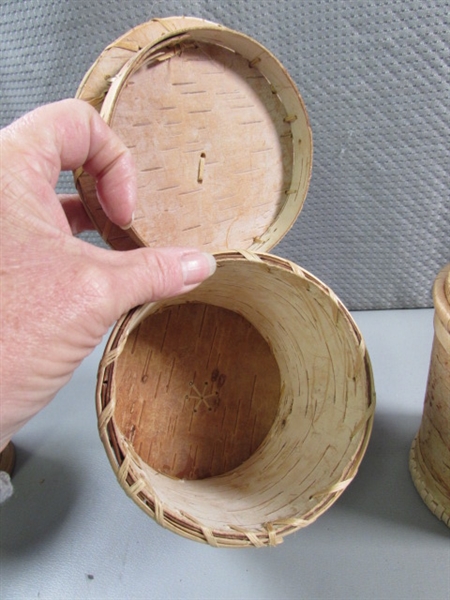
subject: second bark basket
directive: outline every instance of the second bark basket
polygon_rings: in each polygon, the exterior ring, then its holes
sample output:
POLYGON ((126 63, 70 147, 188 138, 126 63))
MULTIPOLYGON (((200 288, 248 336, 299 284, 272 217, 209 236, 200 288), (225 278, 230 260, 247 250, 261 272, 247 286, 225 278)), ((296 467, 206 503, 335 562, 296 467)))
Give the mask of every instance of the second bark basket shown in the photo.
POLYGON ((192 292, 181 297, 136 308, 118 321, 105 350, 98 374, 97 408, 101 438, 120 485, 144 511, 165 527, 188 538, 224 548, 280 544, 284 536, 311 523, 335 501, 355 476, 370 437, 375 403, 371 366, 362 337, 346 308, 326 285, 297 265, 267 253, 292 226, 306 197, 312 165, 312 141, 308 118, 301 97, 287 72, 271 53, 248 36, 199 19, 176 17, 143 23, 107 47, 85 77, 76 95, 92 104, 132 150, 138 169, 139 204, 132 229, 124 232, 113 225, 100 208, 95 192, 95 183, 81 169, 75 175, 79 192, 91 217, 104 239, 115 249, 128 249, 144 245, 190 245, 214 252, 219 266, 214 276, 192 292))

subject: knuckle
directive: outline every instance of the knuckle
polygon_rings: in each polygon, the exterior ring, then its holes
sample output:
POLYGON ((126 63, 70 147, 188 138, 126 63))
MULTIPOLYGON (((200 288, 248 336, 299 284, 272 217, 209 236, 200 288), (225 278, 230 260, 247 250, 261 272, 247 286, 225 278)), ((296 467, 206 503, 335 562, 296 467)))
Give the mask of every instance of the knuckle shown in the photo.
POLYGON ((150 282, 149 289, 151 296, 151 300, 157 300, 175 295, 181 291, 183 285, 181 269, 178 260, 170 260, 167 255, 162 252, 155 250, 155 251, 143 253, 146 266, 146 276, 150 282))

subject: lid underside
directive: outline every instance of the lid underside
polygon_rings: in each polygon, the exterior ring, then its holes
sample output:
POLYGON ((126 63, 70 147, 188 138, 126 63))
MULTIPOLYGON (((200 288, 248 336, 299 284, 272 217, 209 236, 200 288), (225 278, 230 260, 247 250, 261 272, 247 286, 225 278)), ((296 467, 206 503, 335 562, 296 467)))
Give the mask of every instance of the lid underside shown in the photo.
POLYGON ((95 194, 95 184, 85 172, 78 177, 78 188, 92 219, 105 240, 113 247, 123 249, 139 246, 177 245, 198 247, 211 252, 228 249, 268 250, 280 240, 294 222, 306 196, 311 168, 311 136, 307 116, 300 97, 288 75, 275 58, 254 40, 226 29, 208 25, 169 36, 138 51, 123 66, 115 77, 101 106, 101 115, 119 135, 130 150, 137 166, 138 202, 133 227, 125 232, 112 224, 103 212, 95 194))

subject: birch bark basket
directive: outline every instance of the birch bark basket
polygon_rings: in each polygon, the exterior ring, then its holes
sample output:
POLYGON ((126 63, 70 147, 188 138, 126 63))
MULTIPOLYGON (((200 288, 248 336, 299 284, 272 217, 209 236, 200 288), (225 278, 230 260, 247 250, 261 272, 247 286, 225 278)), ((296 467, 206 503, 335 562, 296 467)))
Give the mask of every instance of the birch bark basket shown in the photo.
POLYGON ((450 528, 450 263, 437 275, 433 288, 433 297, 435 310, 434 323, 434 335, 427 386, 422 419, 420 428, 411 448, 410 457, 410 469, 415 486, 429 509, 450 528))

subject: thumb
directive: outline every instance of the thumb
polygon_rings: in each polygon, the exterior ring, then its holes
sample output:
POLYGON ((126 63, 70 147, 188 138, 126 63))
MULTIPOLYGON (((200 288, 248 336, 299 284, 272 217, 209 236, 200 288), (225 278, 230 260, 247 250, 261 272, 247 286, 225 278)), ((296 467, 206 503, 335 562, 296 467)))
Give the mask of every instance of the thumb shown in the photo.
POLYGON ((155 249, 142 248, 124 252, 113 252, 106 250, 100 250, 107 255, 102 257, 106 264, 101 264, 101 271, 96 278, 91 274, 91 285, 97 286, 100 281, 99 289, 100 293, 97 297, 100 304, 97 308, 104 316, 107 328, 123 314, 135 306, 175 296, 188 292, 214 273, 216 269, 216 262, 213 255, 189 248, 161 248, 155 249))

